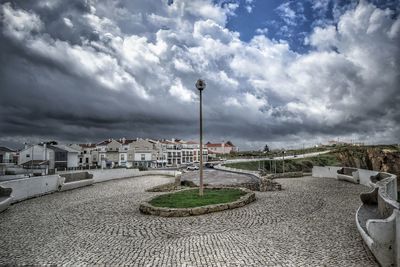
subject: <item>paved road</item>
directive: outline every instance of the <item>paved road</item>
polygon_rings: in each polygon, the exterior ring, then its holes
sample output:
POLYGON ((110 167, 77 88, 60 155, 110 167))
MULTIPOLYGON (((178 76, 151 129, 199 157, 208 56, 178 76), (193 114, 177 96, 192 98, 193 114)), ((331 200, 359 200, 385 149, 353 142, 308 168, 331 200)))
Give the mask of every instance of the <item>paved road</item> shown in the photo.
MULTIPOLYGON (((226 185, 246 183, 256 182, 255 178, 250 175, 240 174, 221 171, 205 168, 203 174, 204 184, 217 185, 226 185)), ((199 183, 199 171, 188 171, 183 174, 181 179, 191 181, 198 185, 199 183)))
POLYGON ((0 265, 11 264, 97 265, 104 264, 112 266, 125 264, 139 266, 350 266, 376 266, 369 253, 365 250, 354 221, 354 213, 359 204, 358 194, 367 190, 362 186, 338 181, 333 179, 303 178, 279 179, 285 190, 276 192, 256 192, 257 201, 243 208, 194 217, 178 218, 163 218, 140 214, 138 210, 139 202, 157 193, 145 193, 143 189, 172 180, 170 178, 154 177, 139 177, 135 178, 107 182, 71 191, 57 193, 25 201, 12 206, 9 210, 0 214, 0 265))
MULTIPOLYGON (((277 156, 279 157, 268 158, 270 157, 252 158, 245 158, 247 159, 242 158, 226 160, 225 159, 224 163, 231 163, 248 162, 259 161, 278 160, 283 160, 283 158, 282 156, 277 156)), ((285 159, 297 159, 302 158, 315 157, 321 155, 326 154, 331 152, 331 150, 327 150, 325 151, 315 152, 311 153, 303 154, 296 155, 296 157, 293 155, 286 155, 284 158, 285 159)))

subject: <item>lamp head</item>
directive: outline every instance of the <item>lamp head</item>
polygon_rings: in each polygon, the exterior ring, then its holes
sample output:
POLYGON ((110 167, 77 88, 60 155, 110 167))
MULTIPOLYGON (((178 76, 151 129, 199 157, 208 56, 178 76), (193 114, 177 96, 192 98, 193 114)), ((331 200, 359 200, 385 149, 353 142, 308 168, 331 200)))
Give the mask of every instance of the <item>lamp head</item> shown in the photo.
POLYGON ((206 84, 204 80, 200 79, 198 79, 196 83, 196 88, 200 91, 204 90, 206 88, 206 84))

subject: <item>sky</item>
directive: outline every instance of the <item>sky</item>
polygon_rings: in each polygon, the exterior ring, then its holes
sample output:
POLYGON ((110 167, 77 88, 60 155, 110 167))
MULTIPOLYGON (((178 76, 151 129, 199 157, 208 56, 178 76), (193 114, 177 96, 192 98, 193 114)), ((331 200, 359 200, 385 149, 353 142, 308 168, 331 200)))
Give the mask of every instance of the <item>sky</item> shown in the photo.
POLYGON ((204 140, 216 142, 230 140, 243 150, 263 148, 266 143, 272 148, 293 147, 325 143, 330 139, 371 143, 400 143, 400 1, 382 1, 302 0, 298 1, 256 0, 225 1, 199 0, 92 0, 38 0, 34 1, 0 1, 0 144, 16 148, 23 144, 51 140, 69 143, 96 142, 110 138, 174 138, 197 140, 199 129, 199 96, 194 84, 198 78, 205 79, 207 86, 203 93, 204 140))

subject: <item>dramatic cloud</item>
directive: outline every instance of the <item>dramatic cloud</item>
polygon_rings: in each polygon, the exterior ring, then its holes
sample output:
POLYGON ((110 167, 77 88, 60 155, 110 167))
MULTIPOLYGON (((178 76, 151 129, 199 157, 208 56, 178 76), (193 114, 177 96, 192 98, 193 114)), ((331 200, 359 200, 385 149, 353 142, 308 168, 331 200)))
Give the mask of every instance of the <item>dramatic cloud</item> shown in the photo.
MULTIPOLYGON (((260 29, 249 43, 241 41, 239 33, 230 31, 225 25, 238 7, 237 3, 216 3, 210 0, 143 1, 135 0, 86 1, 82 0, 60 1, 14 1, 1 4, 0 83, 0 141, 7 143, 51 139, 66 141, 94 141, 111 137, 197 138, 198 98, 194 83, 200 77, 206 79, 207 87, 204 92, 204 111, 206 140, 232 140, 245 148, 260 147, 266 142, 275 142, 276 146, 284 144, 314 143, 336 137, 364 140, 370 142, 398 142, 400 131, 399 89, 400 85, 400 18, 390 9, 382 9, 363 1, 341 14, 333 24, 317 23, 306 39, 312 50, 302 54, 293 51, 287 42, 266 38, 266 29, 260 29)), ((277 9, 288 24, 299 23, 305 18, 287 3, 277 9)), ((313 8, 324 11, 330 1, 313 1, 313 8)), ((251 12, 253 1, 245 1, 246 9, 251 12)))

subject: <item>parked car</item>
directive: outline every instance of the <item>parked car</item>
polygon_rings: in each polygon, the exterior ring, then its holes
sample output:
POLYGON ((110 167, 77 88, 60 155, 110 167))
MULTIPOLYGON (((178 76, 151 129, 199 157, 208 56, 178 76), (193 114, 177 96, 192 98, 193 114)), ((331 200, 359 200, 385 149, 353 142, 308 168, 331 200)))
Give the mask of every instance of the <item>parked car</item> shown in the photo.
POLYGON ((188 165, 187 170, 199 170, 199 166, 193 165, 189 166, 188 165))
POLYGON ((207 163, 206 162, 205 167, 210 168, 214 168, 214 164, 212 163, 207 163))

